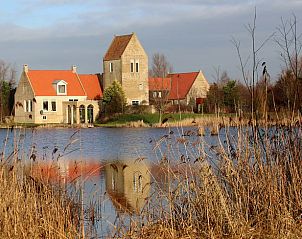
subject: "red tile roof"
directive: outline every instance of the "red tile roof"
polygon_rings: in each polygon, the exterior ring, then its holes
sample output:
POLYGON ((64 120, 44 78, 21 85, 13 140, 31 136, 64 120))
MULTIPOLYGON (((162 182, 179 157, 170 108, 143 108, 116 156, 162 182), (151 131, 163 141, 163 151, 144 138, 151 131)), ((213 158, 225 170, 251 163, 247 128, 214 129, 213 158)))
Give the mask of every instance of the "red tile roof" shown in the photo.
POLYGON ((78 75, 80 79, 87 94, 87 99, 94 100, 98 100, 103 96, 102 91, 98 77, 96 74, 80 74, 78 75))
POLYGON ((171 90, 169 95, 169 99, 172 100, 181 99, 185 99, 194 82, 197 77, 199 73, 200 72, 190 72, 188 73, 178 73, 168 74, 167 76, 169 79, 170 77, 172 81, 171 90))
POLYGON ((127 35, 115 36, 111 44, 104 57, 105 62, 106 61, 111 60, 115 60, 119 59, 125 50, 133 34, 129 34, 131 35, 127 35))
POLYGON ((67 84, 67 96, 85 96, 86 94, 78 77, 76 73, 74 73, 70 70, 29 70, 27 73, 30 82, 32 86, 34 92, 36 96, 56 96, 57 94, 56 90, 53 86, 53 82, 59 80, 64 80, 67 84))
POLYGON ((149 78, 149 89, 150 91, 163 90, 170 90, 171 88, 171 78, 149 78))

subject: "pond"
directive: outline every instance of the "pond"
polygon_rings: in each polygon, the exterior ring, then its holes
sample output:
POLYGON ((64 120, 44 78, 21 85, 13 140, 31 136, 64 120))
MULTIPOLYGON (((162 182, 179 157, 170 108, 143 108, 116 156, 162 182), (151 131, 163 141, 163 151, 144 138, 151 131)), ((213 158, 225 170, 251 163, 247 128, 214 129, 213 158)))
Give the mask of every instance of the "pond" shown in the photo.
POLYGON ((34 173, 47 179, 73 186, 80 192, 88 225, 92 217, 94 222, 91 228, 94 238, 101 238, 113 229, 118 220, 126 220, 125 215, 136 215, 144 205, 145 200, 152 190, 150 181, 161 179, 156 166, 164 160, 177 160, 181 163, 188 161, 196 161, 201 155, 200 148, 211 159, 211 146, 219 144, 219 138, 225 138, 225 132, 221 129, 219 137, 210 135, 209 129, 205 129, 205 135, 200 135, 197 126, 187 128, 89 128, 85 129, 67 128, 62 129, 51 128, 0 130, 0 136, 2 143, 2 160, 9 160, 14 150, 18 155, 18 159, 30 164, 34 173))

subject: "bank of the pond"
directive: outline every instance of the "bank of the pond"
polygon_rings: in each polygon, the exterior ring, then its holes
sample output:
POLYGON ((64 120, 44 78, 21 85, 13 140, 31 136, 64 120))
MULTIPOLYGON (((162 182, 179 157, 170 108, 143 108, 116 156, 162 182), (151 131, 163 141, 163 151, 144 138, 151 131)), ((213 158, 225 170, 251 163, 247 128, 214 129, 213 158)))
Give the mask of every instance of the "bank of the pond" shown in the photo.
POLYGON ((177 113, 173 114, 164 114, 159 121, 159 114, 121 114, 105 118, 92 124, 37 124, 4 124, 6 123, 0 124, 0 128, 11 128, 9 129, 18 128, 90 128, 97 127, 120 128, 160 127, 199 126, 220 128, 226 126, 233 126, 268 125, 272 126, 277 125, 281 125, 285 126, 290 125, 301 125, 302 120, 298 117, 293 118, 291 117, 276 117, 272 116, 267 119, 251 119, 250 115, 246 115, 242 117, 239 117, 234 114, 223 114, 219 116, 212 114, 177 113))

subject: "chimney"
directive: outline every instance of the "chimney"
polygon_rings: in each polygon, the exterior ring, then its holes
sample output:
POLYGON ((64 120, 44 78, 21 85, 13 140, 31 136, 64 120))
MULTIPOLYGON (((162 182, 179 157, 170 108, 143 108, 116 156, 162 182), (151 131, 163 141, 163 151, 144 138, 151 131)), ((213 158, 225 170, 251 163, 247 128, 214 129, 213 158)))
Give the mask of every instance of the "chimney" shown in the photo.
POLYGON ((27 73, 29 69, 27 64, 24 64, 23 67, 23 71, 27 73))
POLYGON ((71 69, 73 73, 76 73, 77 72, 77 68, 74 64, 71 69))

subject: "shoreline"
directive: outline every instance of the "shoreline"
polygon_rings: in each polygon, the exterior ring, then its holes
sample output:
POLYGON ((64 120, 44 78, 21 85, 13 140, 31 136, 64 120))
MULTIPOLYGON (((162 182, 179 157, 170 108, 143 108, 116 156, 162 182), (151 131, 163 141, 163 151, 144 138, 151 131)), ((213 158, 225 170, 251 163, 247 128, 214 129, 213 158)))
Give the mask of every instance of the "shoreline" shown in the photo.
POLYGON ((200 127, 216 127, 221 128, 226 127, 253 126, 274 126, 278 125, 285 126, 295 126, 300 125, 301 127, 302 121, 300 118, 296 117, 292 119, 287 118, 266 120, 262 119, 252 122, 250 118, 235 117, 229 116, 204 116, 202 117, 187 118, 180 120, 168 120, 164 123, 149 123, 142 121, 144 120, 131 121, 120 123, 111 122, 105 123, 83 124, 43 124, 18 124, 6 123, 0 124, 0 129, 9 129, 13 130, 15 128, 155 128, 178 127, 191 127, 195 126, 200 127))

